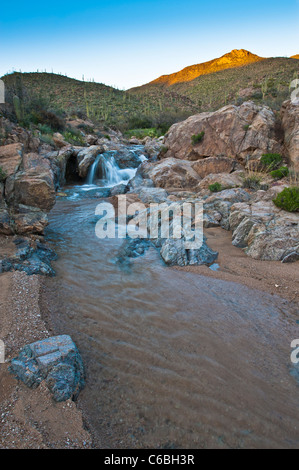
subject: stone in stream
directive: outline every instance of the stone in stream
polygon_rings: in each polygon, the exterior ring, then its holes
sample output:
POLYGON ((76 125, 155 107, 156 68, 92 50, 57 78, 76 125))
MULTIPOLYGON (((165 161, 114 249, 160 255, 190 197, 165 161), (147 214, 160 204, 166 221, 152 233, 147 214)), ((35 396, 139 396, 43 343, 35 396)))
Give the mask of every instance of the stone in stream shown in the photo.
POLYGON ((69 335, 60 335, 35 342, 25 346, 20 352, 18 357, 12 359, 9 370, 18 378, 24 382, 29 388, 37 388, 44 379, 50 391, 53 395, 53 399, 58 402, 70 399, 75 400, 85 384, 84 375, 84 368, 81 356, 75 344, 69 335))

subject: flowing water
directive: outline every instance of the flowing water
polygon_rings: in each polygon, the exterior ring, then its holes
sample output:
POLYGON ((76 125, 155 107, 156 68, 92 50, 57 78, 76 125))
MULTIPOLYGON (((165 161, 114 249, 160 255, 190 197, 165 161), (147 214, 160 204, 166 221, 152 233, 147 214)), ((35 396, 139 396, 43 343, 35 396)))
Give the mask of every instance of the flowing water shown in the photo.
POLYGON ((279 298, 235 284, 165 267, 154 249, 148 250, 145 255, 135 260, 130 270, 124 270, 114 261, 121 244, 120 240, 98 240, 95 235, 95 208, 99 200, 82 198, 83 188, 77 199, 60 198, 51 213, 47 237, 60 257, 54 266, 58 276, 47 281, 55 308, 52 319, 58 332, 70 334, 78 345, 86 365, 87 383, 80 396, 80 403, 84 408, 91 427, 96 433, 99 446, 110 448, 130 448, 279 447, 299 447, 298 409, 298 384, 291 374, 290 341, 299 336, 299 327, 287 303, 279 298))

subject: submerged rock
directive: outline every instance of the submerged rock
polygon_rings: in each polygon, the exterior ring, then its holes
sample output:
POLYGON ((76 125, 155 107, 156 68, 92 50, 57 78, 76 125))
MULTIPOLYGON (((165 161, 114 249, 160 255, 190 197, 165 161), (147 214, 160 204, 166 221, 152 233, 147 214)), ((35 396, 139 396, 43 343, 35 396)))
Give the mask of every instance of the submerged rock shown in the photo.
POLYGON ((50 391, 53 395, 53 399, 58 402, 70 399, 75 400, 85 384, 84 375, 84 368, 81 356, 75 344, 69 335, 59 335, 61 336, 52 337, 26 345, 20 352, 18 357, 12 359, 9 371, 31 388, 37 388, 44 379, 50 391))

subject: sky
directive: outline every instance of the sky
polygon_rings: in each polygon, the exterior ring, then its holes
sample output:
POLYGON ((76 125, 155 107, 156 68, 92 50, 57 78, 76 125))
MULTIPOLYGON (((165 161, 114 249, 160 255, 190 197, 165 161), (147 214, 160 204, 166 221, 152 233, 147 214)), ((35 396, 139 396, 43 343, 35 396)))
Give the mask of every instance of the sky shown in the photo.
POLYGON ((213 59, 235 49, 246 49, 263 57, 288 56, 299 53, 299 0, 243 1, 150 0, 143 1, 131 0, 87 0, 83 1, 55 0, 48 2, 15 1, 0 4, 0 76, 15 70, 24 72, 45 71, 65 74, 69 77, 94 81, 124 89, 144 84, 162 75, 176 72, 187 66, 213 59))

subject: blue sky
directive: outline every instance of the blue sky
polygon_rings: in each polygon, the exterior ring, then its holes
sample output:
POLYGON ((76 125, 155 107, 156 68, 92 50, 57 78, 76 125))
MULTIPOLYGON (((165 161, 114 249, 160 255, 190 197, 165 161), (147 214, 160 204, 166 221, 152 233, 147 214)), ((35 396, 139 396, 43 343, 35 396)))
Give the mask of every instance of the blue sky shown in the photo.
POLYGON ((238 1, 152 0, 84 1, 80 2, 65 0, 46 2, 15 1, 0 4, 0 45, 1 49, 0 76, 12 70, 32 71, 43 70, 59 72, 78 79, 90 79, 124 89, 143 84, 161 75, 175 72, 186 66, 212 59, 232 50, 243 48, 262 56, 288 56, 299 53, 299 0, 273 1, 238 1))

